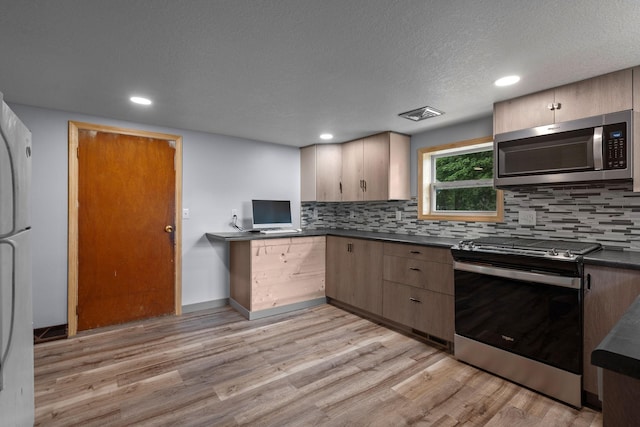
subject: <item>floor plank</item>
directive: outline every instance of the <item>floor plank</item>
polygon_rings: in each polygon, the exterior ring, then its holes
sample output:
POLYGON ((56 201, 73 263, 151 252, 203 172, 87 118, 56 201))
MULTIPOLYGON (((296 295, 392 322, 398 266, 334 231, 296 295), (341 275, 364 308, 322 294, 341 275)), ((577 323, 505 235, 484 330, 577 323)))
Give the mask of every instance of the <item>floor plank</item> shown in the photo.
POLYGON ((164 317, 86 332, 69 339, 38 344, 35 349, 36 426, 148 426, 169 425, 202 426, 343 426, 584 426, 597 427, 602 425, 602 414, 586 408, 578 410, 457 361, 446 352, 330 305, 324 305, 249 322, 229 307, 164 317))

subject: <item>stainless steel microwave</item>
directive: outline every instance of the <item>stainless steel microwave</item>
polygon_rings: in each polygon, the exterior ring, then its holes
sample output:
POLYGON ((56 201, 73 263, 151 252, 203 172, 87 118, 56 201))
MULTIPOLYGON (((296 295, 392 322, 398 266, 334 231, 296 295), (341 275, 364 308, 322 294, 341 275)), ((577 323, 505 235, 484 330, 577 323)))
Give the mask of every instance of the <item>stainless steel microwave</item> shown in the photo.
POLYGON ((494 185, 498 188, 565 183, 576 183, 593 181, 628 180, 633 178, 632 157, 633 112, 629 110, 619 112, 494 135, 494 185))

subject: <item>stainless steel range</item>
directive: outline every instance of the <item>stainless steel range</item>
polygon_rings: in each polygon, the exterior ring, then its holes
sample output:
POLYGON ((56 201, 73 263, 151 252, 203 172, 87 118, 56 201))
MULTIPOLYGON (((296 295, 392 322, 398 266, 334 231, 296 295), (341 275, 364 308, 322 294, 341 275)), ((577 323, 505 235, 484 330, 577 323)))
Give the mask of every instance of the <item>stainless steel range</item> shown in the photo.
POLYGON ((583 255, 601 249, 601 244, 584 242, 493 237, 462 241, 451 249, 454 260, 455 280, 455 356, 459 359, 543 393, 576 407, 582 406, 582 332, 584 275, 583 270, 583 255))

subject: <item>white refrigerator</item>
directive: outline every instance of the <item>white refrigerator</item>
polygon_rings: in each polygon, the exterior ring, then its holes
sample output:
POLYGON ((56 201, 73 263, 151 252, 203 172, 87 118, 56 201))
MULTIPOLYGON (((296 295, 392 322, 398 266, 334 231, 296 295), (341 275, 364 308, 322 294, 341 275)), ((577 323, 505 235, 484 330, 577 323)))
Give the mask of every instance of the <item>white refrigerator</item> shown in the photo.
POLYGON ((31 273, 29 194, 31 175, 31 133, 7 105, 0 92, 0 363, 0 426, 32 426, 34 421, 34 368, 31 273))

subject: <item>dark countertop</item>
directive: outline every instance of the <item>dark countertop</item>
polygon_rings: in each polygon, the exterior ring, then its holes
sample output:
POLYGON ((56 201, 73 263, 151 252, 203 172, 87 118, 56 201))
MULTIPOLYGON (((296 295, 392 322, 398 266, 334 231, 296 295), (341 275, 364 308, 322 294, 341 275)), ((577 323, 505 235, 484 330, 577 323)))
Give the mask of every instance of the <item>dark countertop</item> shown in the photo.
POLYGON ((459 242, 459 239, 417 235, 373 232, 339 229, 324 229, 320 230, 306 230, 296 233, 281 233, 267 234, 247 232, 212 232, 206 233, 206 237, 213 242, 225 242, 267 239, 291 237, 312 236, 322 236, 327 235, 385 241, 389 242, 417 244, 426 246, 449 247, 459 242))
POLYGON ((640 297, 639 295, 629 308, 618 322, 591 354, 591 363, 596 366, 616 372, 633 378, 640 379, 640 297))
POLYGON ((593 253, 584 256, 584 263, 590 265, 597 265, 609 267, 632 269, 640 269, 640 252, 615 250, 604 250, 593 253))
MULTIPOLYGON (((460 238, 448 238, 432 236, 400 234, 392 233, 383 233, 372 231, 362 231, 342 229, 324 229, 314 230, 306 229, 297 233, 266 234, 247 232, 207 232, 206 237, 212 242, 220 242, 241 241, 290 237, 329 235, 376 240, 400 243, 407 243, 428 246, 449 247, 459 242, 460 238)), ((635 269, 640 270, 640 252, 607 249, 583 256, 586 265, 595 265, 618 268, 635 269)))

